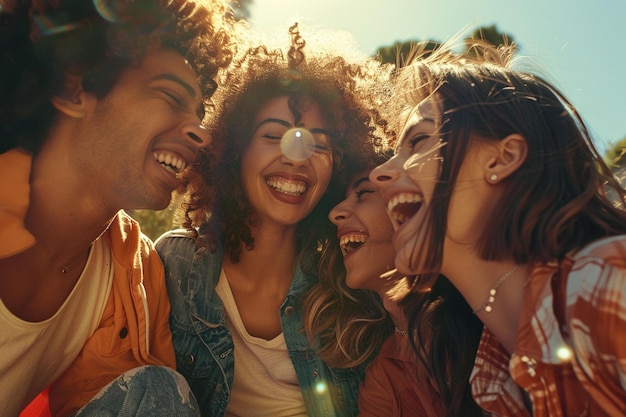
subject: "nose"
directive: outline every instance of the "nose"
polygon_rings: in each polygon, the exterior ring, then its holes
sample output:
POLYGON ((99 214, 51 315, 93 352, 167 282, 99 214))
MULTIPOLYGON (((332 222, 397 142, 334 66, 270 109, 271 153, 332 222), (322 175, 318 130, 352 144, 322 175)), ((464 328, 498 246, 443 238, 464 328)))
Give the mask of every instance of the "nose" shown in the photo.
POLYGON ((330 221, 336 226, 339 226, 342 222, 346 220, 351 216, 351 212, 346 208, 345 201, 338 204, 330 211, 328 216, 330 221))
POLYGON ((303 166, 307 164, 309 160, 308 158, 305 159, 291 158, 283 153, 281 156, 281 161, 282 163, 290 165, 297 168, 303 166))
POLYGON ((183 125, 182 129, 183 137, 187 139, 192 142, 195 147, 199 148, 203 148, 208 146, 212 141, 211 135, 207 129, 203 126, 199 124, 191 122, 183 125))
POLYGON ((400 171, 396 165, 397 165, 395 156, 384 163, 378 166, 371 171, 369 175, 369 179, 372 184, 379 189, 383 189, 387 186, 391 184, 399 175, 400 171))

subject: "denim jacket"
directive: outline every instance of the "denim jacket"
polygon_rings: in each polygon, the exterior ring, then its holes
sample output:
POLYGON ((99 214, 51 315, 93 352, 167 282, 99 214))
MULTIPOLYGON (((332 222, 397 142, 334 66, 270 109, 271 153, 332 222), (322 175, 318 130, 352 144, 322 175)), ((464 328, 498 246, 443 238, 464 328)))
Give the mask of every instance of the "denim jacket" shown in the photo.
MULTIPOLYGON (((156 247, 164 263, 168 291, 171 304, 170 326, 172 331, 178 371, 186 377, 199 403, 203 416, 224 416, 229 402, 234 373, 234 347, 231 333, 227 327, 223 302, 218 296, 215 290, 221 271, 224 252, 221 247, 214 253, 199 251, 193 239, 183 230, 176 230, 167 233, 157 240, 156 247)), ((354 416, 358 414, 357 401, 359 384, 364 378, 365 365, 350 369, 331 369, 318 357, 302 330, 302 314, 299 299, 316 281, 316 277, 306 274, 298 267, 285 300, 280 308, 282 328, 289 354, 297 375, 308 414, 312 417, 325 416, 354 416)))

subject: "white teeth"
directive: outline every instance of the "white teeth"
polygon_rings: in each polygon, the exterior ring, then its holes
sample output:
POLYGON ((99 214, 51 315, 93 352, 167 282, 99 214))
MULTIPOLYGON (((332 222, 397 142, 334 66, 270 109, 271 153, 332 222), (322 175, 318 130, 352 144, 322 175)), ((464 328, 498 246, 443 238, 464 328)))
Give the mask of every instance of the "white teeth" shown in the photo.
POLYGON ((355 249, 359 246, 367 241, 367 236, 359 233, 360 234, 353 234, 345 235, 340 238, 340 245, 342 252, 344 255, 350 252, 355 249))
POLYGON ((171 154, 156 153, 156 152, 152 154, 156 160, 165 168, 175 173, 181 172, 186 166, 185 161, 176 157, 171 154))
POLYGON ((407 220, 419 210, 419 207, 407 207, 407 209, 401 210, 394 210, 400 205, 406 204, 413 205, 421 205, 423 198, 420 194, 410 193, 402 193, 393 197, 387 204, 387 210, 393 220, 401 224, 407 220), (406 211, 410 209, 410 214, 406 211))
POLYGON ((267 184, 271 187, 280 192, 287 194, 296 196, 301 195, 305 191, 307 187, 305 182, 301 181, 293 181, 278 177, 272 177, 267 179, 267 184))
POLYGON ((417 194, 409 193, 402 193, 395 196, 388 202, 387 206, 387 210, 391 213, 396 206, 400 204, 411 203, 422 203, 423 199, 421 195, 417 194))
POLYGON ((340 245, 344 246, 350 242, 354 242, 365 243, 366 239, 363 235, 345 235, 347 236, 342 236, 340 240, 340 245))

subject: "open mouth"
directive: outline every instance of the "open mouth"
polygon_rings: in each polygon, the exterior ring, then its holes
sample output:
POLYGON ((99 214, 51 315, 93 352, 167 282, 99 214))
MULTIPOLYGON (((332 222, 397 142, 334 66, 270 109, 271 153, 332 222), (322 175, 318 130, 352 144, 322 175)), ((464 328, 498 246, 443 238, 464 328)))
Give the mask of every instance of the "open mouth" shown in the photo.
POLYGON ((283 177, 267 177, 266 182, 270 187, 279 192, 285 194, 293 196, 300 196, 306 191, 307 187, 307 183, 303 181, 294 180, 290 180, 283 177))
POLYGON ((401 225, 407 221, 419 211, 423 203, 423 198, 420 194, 412 193, 402 193, 395 196, 388 202, 387 209, 391 219, 401 225))
POLYGON ((175 156, 171 154, 163 153, 158 153, 154 152, 153 155, 156 161, 161 164, 164 168, 176 174, 177 174, 183 171, 187 164, 184 160, 175 156))
POLYGON ((340 246, 342 253, 344 256, 356 250, 366 242, 368 238, 366 234, 360 233, 352 233, 341 236, 340 241, 340 246))

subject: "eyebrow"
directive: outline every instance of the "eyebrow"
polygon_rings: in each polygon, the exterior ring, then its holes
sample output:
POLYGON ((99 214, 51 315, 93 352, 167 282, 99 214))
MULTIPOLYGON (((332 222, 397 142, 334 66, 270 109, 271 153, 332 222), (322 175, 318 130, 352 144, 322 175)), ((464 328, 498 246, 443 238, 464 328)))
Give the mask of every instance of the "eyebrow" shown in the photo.
MULTIPOLYGON (((272 123, 276 123, 288 128, 293 127, 291 123, 281 119, 273 118, 268 118, 263 120, 256 126, 255 130, 259 129, 262 125, 272 123)), ((328 130, 321 128, 312 128, 308 130, 313 134, 320 133, 324 134, 332 138, 332 136, 328 130)), ((305 126, 301 128, 306 129, 305 126)), ((295 126, 296 128, 301 126, 295 126)))
MULTIPOLYGON (((171 81, 178 84, 185 89, 187 93, 192 97, 190 98, 196 98, 196 92, 192 86, 177 76, 169 73, 164 73, 166 74, 161 74, 153 78, 153 80, 166 80, 171 81)), ((201 120, 204 118, 205 114, 204 104, 202 102, 196 110, 196 113, 201 120)))
POLYGON ((167 74, 162 74, 157 76, 152 79, 157 80, 168 80, 176 83, 183 87, 192 98, 196 98, 196 92, 192 86, 177 76, 169 73, 165 73, 167 74))
POLYGON ((402 135, 400 141, 398 141, 396 148, 400 146, 407 138, 412 131, 416 129, 422 124, 426 122, 436 123, 434 119, 428 118, 422 118, 417 121, 417 123, 413 123, 410 127, 402 132, 402 135))
POLYGON ((292 126, 290 123, 281 119, 272 118, 268 118, 263 120, 256 126, 255 130, 259 129, 262 125, 272 123, 276 123, 288 128, 292 126))
POLYGON ((365 182, 369 182, 369 176, 363 176, 365 177, 358 178, 358 179, 354 181, 352 188, 355 189, 363 183, 365 182))

